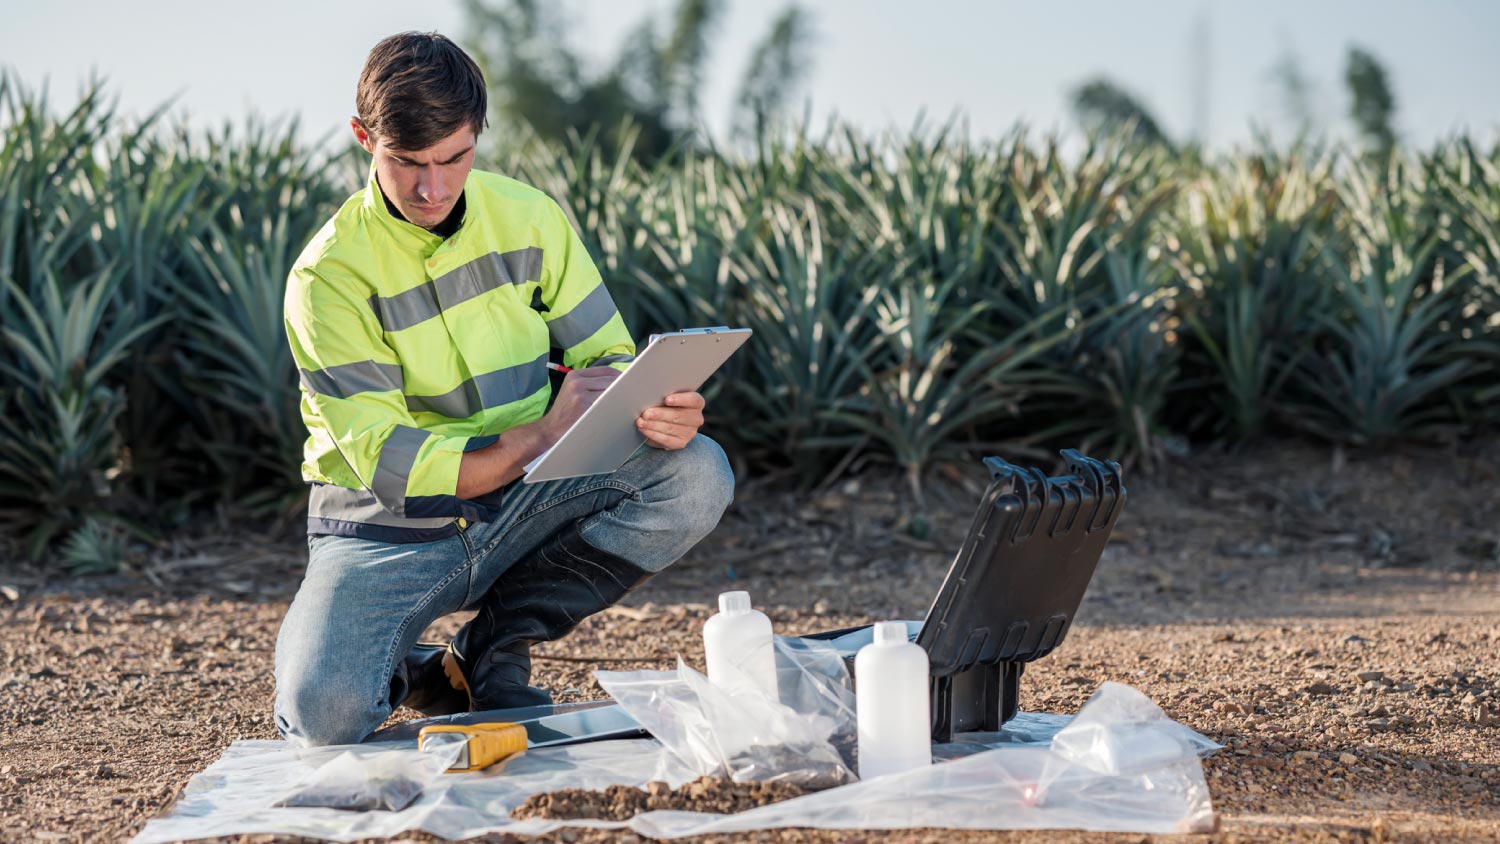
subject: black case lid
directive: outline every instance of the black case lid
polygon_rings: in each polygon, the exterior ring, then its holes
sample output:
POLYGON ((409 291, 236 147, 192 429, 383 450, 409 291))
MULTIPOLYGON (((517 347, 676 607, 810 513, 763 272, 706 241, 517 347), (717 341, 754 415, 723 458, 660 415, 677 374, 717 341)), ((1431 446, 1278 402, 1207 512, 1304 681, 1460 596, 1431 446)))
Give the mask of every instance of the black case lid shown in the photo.
POLYGON ((1062 451, 1071 474, 1050 478, 1041 470, 1020 468, 996 456, 984 459, 992 477, 970 530, 929 611, 916 642, 928 651, 933 676, 942 677, 980 665, 1034 660, 1046 655, 1063 640, 1125 502, 1125 492, 1118 463, 1091 459, 1072 449, 1062 451))

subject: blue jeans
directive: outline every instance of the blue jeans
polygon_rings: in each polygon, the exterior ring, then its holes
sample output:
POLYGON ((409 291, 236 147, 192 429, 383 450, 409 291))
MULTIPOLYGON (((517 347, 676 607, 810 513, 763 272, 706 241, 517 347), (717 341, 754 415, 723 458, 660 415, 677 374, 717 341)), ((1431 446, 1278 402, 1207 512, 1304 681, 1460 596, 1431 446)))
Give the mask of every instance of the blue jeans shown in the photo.
POLYGON ((435 619, 475 605, 507 568, 574 521, 588 543, 654 573, 668 567, 713 529, 733 496, 734 477, 718 444, 701 434, 677 452, 645 447, 613 474, 531 484, 517 483, 505 488, 497 520, 469 525, 454 536, 430 542, 403 544, 340 536, 310 536, 308 570, 280 628, 275 651, 275 721, 282 735, 293 742, 311 745, 357 743, 380 726, 392 710, 391 677, 426 627, 435 619))

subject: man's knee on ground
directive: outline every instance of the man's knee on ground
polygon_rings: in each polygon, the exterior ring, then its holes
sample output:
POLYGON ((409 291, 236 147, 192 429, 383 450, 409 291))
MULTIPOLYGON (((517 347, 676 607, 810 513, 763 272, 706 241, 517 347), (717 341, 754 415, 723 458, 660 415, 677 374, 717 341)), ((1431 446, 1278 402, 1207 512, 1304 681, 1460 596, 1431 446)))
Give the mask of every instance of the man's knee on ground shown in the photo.
POLYGON ((361 695, 340 688, 332 676, 320 678, 309 674, 288 679, 276 689, 275 715, 278 729, 288 740, 308 746, 359 743, 373 731, 383 717, 372 704, 361 695))

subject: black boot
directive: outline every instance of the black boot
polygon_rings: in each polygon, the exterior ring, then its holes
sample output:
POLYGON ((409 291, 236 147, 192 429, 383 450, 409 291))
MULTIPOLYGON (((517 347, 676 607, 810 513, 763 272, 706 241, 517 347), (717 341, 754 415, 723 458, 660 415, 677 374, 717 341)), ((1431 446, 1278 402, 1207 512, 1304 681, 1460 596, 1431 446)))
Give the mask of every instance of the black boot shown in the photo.
POLYGON ((545 691, 530 686, 530 644, 556 640, 568 634, 584 619, 613 605, 653 574, 585 541, 574 522, 503 573, 486 594, 478 615, 458 632, 449 648, 468 688, 472 711, 551 704, 551 697, 545 691))
POLYGON ((405 705, 428 717, 469 711, 469 697, 462 682, 455 683, 452 679, 454 671, 444 662, 452 662, 448 646, 434 643, 417 643, 403 660, 392 680, 392 706, 405 705))

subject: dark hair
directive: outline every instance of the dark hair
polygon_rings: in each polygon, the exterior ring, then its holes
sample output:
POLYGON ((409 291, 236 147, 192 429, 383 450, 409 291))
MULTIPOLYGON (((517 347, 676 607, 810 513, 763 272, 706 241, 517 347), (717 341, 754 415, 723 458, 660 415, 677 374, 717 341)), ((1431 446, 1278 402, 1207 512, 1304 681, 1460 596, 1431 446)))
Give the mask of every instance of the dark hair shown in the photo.
POLYGON ((412 151, 428 148, 467 125, 478 135, 486 125, 487 99, 485 82, 480 68, 458 45, 439 33, 405 32, 385 38, 371 50, 359 78, 356 97, 357 114, 366 131, 392 148, 412 151))

